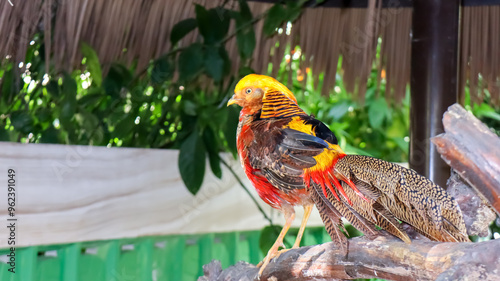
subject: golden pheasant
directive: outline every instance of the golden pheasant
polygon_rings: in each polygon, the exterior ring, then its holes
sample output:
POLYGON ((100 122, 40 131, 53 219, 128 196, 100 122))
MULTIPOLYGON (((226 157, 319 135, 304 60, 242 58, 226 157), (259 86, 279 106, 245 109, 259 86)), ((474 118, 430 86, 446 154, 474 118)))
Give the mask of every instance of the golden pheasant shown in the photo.
POLYGON ((243 169, 262 199, 268 204, 284 213, 286 221, 279 236, 263 261, 259 275, 272 258, 279 255, 284 237, 295 217, 294 206, 301 204, 304 208, 304 215, 293 249, 299 246, 306 224, 314 204, 317 208, 332 240, 338 242, 347 252, 347 240, 342 231, 341 216, 371 239, 381 234, 375 225, 408 243, 412 242, 403 228, 402 223, 410 224, 415 230, 433 240, 440 241, 469 241, 460 209, 455 200, 443 189, 414 171, 392 163, 366 156, 345 154, 338 145, 336 137, 326 125, 307 114, 297 104, 296 99, 288 88, 271 77, 261 75, 251 74, 240 80, 236 86, 233 97, 228 101, 228 105, 237 104, 242 107, 237 134, 237 148, 243 169))

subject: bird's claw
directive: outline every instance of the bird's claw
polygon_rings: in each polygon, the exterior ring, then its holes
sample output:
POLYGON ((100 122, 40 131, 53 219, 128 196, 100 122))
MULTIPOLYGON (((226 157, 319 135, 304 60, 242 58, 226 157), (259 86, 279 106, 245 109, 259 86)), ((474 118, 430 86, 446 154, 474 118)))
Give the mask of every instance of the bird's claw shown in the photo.
POLYGON ((282 254, 290 250, 291 249, 284 249, 280 250, 270 249, 268 253, 264 259, 256 265, 258 266, 256 267, 260 267, 260 269, 258 273, 258 277, 260 280, 260 277, 265 269, 272 259, 277 258, 282 254))

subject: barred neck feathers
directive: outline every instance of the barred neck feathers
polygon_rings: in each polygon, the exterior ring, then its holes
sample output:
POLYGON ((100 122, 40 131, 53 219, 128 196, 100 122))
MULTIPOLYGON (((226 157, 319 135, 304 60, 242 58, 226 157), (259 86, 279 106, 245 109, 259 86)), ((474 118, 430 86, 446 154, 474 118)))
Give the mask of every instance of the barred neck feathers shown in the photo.
POLYGON ((269 118, 284 117, 290 117, 300 115, 307 115, 296 103, 284 95, 282 92, 270 90, 271 91, 266 92, 262 100, 262 108, 260 116, 261 119, 269 118))

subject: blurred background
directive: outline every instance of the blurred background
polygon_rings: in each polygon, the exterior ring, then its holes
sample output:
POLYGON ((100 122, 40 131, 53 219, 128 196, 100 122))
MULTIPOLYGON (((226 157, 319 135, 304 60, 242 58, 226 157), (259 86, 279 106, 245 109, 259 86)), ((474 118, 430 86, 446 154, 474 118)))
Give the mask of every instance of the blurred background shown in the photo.
MULTIPOLYGON (((219 258, 224 269, 240 260, 258 264, 279 232, 282 217, 260 201, 241 169, 236 156, 236 130, 239 108, 225 106, 237 81, 246 74, 257 73, 271 75, 289 87, 304 110, 329 126, 346 152, 371 156, 408 165, 410 141, 410 106, 414 100, 432 101, 434 89, 453 89, 455 99, 498 134, 500 127, 500 1, 491 1, 489 6, 473 1, 457 1, 455 51, 442 56, 454 60, 455 78, 449 87, 444 78, 421 72, 429 92, 416 92, 419 77, 411 48, 422 48, 413 44, 416 12, 411 1, 200 1, 160 0, 150 1, 43 0, 23 1, 8 0, 0 2, 0 170, 14 169, 17 174, 16 199, 16 274, 9 273, 7 231, 0 239, 0 280, 194 280, 203 273, 202 265, 219 258)), ((309 245, 331 241, 316 213, 302 243, 309 245)), ((499 238, 500 225, 493 224, 487 237, 472 240, 499 238)), ((0 216, 5 223, 9 216, 6 199, 2 199, 0 216)), ((297 230, 293 228, 286 241, 293 241, 297 230)), ((348 226, 351 236, 361 235, 348 226)), ((2 172, 2 182, 7 182, 7 172, 2 172)))

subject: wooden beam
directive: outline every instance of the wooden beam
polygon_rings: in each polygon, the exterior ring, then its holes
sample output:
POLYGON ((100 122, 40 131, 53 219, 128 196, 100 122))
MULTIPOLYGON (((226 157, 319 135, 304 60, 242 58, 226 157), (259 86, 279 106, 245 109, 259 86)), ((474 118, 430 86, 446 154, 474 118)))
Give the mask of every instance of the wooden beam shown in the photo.
POLYGON ((459 0, 423 0, 414 2, 412 31, 411 78, 410 136, 410 155, 409 159, 410 167, 419 173, 429 178, 441 186, 445 186, 450 174, 448 166, 440 157, 435 148, 430 142, 430 138, 443 132, 441 118, 448 107, 457 101, 458 95, 457 81, 458 77, 458 52, 459 0))

